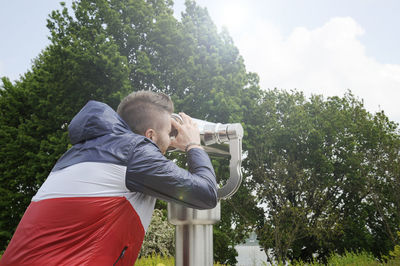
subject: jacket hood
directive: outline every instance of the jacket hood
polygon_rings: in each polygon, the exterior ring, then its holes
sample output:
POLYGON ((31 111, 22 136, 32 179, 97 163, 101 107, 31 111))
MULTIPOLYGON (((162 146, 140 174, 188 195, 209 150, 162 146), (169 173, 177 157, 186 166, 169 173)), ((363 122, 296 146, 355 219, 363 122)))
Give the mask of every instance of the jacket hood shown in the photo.
POLYGON ((113 133, 117 135, 126 133, 130 131, 129 127, 115 111, 111 107, 106 104, 92 100, 87 103, 81 110, 72 120, 68 127, 69 135, 70 140, 73 145, 77 143, 102 136, 108 134, 113 133))

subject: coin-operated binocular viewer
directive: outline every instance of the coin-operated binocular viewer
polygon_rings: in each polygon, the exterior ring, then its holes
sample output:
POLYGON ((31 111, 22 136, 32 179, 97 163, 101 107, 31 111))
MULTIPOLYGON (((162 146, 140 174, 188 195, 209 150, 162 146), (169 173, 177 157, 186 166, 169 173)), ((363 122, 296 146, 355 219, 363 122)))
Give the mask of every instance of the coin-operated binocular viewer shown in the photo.
MULTIPOLYGON (((213 265, 213 225, 219 221, 221 216, 220 201, 217 205, 214 209, 202 210, 188 208, 178 204, 172 203, 168 203, 168 218, 170 223, 176 226, 175 237, 176 252, 175 259, 175 266, 209 266, 213 265)), ((241 168, 243 128, 239 123, 229 124, 211 123, 203 120, 193 119, 197 124, 200 130, 201 140, 201 144, 207 153, 212 157, 221 157, 230 158, 230 162, 229 166, 230 172, 230 177, 222 187, 218 189, 218 199, 226 199, 233 195, 238 189, 242 181, 241 168)), ((176 114, 175 119, 181 119, 176 114)))

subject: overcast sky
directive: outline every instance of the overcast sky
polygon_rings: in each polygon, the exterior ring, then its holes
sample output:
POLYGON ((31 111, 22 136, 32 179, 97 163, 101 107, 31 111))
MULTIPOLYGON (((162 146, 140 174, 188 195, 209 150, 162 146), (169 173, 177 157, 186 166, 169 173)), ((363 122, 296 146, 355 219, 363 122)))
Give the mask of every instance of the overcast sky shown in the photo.
MULTIPOLYGON (((400 108, 397 108, 400 94, 400 1, 395 0, 236 0, 197 0, 198 4, 207 8, 213 20, 220 30, 224 25, 228 30, 245 61, 247 70, 259 73, 261 88, 266 89, 277 88, 289 90, 296 89, 305 92, 308 96, 312 93, 326 96, 337 95, 342 96, 349 89, 358 97, 364 100, 366 108, 371 112, 383 109, 392 121, 400 122, 400 108)), ((14 80, 30 68, 31 62, 49 42, 47 38, 46 18, 51 11, 59 7, 58 0, 0 0, 0 76, 7 76, 14 80)), ((184 0, 175 0, 175 14, 178 19, 183 8, 184 0)), ((65 1, 70 4, 71 0, 65 1)))

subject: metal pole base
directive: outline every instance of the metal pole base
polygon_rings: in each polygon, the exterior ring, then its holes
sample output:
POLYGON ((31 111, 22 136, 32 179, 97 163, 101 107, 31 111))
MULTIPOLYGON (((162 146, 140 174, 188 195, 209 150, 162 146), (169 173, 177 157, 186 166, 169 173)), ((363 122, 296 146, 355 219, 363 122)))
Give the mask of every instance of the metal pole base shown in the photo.
POLYGON ((214 209, 204 210, 199 210, 185 207, 181 205, 169 203, 168 206, 168 221, 176 226, 175 233, 175 243, 176 247, 175 264, 177 266, 213 266, 213 224, 217 223, 220 219, 220 202, 214 209))
POLYGON ((213 225, 177 225, 175 232, 176 245, 175 266, 213 266, 213 225))

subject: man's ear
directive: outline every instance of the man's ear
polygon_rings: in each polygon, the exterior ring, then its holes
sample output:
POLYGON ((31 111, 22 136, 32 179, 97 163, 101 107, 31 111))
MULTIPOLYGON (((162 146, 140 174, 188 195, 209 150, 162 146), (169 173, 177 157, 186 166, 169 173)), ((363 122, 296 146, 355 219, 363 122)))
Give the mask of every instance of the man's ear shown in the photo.
POLYGON ((154 137, 155 131, 153 129, 149 128, 150 129, 147 129, 145 133, 145 137, 149 138, 149 139, 153 140, 153 135, 154 137))

